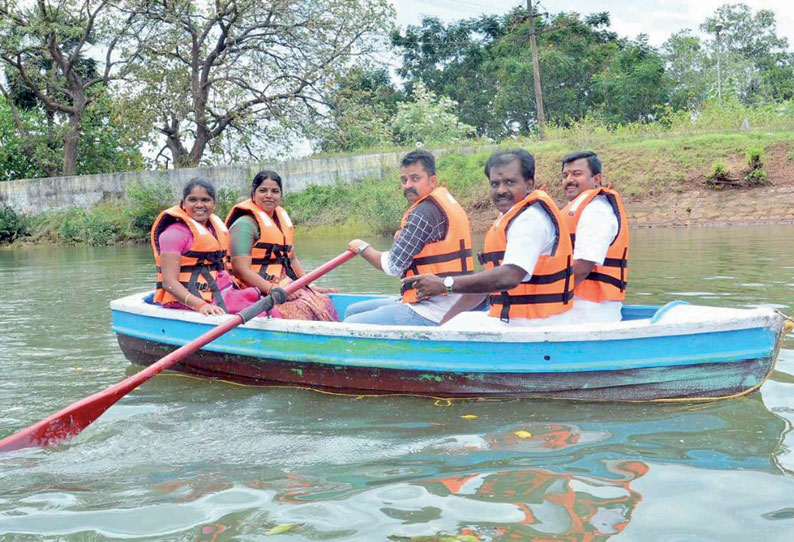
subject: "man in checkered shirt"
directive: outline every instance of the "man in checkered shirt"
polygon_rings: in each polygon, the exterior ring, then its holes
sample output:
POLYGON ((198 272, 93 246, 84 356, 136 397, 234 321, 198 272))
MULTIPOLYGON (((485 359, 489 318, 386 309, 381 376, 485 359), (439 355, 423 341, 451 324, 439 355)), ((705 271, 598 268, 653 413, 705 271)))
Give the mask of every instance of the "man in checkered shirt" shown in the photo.
MULTIPOLYGON (((432 198, 427 198, 416 206, 408 215, 391 248, 384 252, 378 251, 360 239, 351 240, 347 248, 359 254, 374 267, 391 276, 403 276, 412 264, 414 256, 420 253, 427 244, 442 241, 447 235, 449 224, 444 212, 432 198)), ((402 303, 399 298, 378 299, 356 303, 349 306, 345 314, 344 322, 390 325, 407 325, 436 326, 460 298, 460 294, 452 294, 412 303, 402 303)), ((417 150, 407 154, 401 162, 401 183, 404 196, 410 204, 430 194, 437 186, 434 157, 429 151, 417 150)))

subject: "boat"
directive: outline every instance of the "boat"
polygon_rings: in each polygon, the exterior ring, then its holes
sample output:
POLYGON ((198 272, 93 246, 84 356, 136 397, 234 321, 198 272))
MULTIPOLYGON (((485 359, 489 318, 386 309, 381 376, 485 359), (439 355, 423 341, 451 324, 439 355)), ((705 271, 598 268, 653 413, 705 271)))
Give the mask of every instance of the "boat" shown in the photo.
MULTIPOLYGON (((221 336, 171 368, 182 373, 251 385, 304 387, 327 392, 358 395, 403 394, 448 398, 536 398, 598 401, 681 401, 713 400, 744 395, 758 389, 772 371, 783 335, 791 329, 792 322, 774 308, 742 309, 693 305, 677 300, 663 306, 625 305, 620 322, 497 330, 449 329, 442 327, 392 326, 291 320, 257 317, 221 336)), ((230 318, 226 315, 207 317, 193 311, 166 309, 152 303, 152 294, 140 292, 111 302, 112 328, 127 360, 146 366, 230 318)), ((341 315, 349 304, 381 296, 331 294, 332 300, 341 315)))

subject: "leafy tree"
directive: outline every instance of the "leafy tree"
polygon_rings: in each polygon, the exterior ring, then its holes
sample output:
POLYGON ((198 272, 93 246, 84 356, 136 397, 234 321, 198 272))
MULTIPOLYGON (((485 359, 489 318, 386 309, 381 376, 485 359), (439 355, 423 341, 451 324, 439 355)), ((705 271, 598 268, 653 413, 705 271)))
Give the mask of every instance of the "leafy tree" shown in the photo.
MULTIPOLYGON (((526 10, 518 8, 501 17, 490 16, 444 25, 435 19, 424 19, 421 27, 411 26, 402 33, 392 33, 392 43, 402 51, 403 65, 398 72, 410 82, 420 81, 438 95, 448 96, 458 103, 456 110, 462 122, 473 125, 478 134, 499 139, 516 132, 530 134, 536 124, 531 54, 529 44, 530 27, 526 10)), ((610 22, 608 13, 602 12, 583 17, 575 13, 559 13, 547 19, 533 18, 538 39, 539 61, 548 120, 561 124, 584 117, 593 110, 607 108, 614 120, 633 120, 648 115, 654 106, 665 103, 667 98, 660 83, 664 76, 664 67, 658 53, 645 42, 630 42, 609 30, 610 22), (633 97, 628 93, 636 91, 645 84, 652 84, 657 88, 633 97), (632 60, 641 61, 641 66, 631 67, 632 60), (609 76, 618 77, 617 81, 608 81, 609 76)))
POLYGON ((260 157, 262 150, 280 144, 283 139, 273 135, 275 127, 295 128, 305 126, 310 113, 325 106, 324 84, 353 59, 371 52, 377 45, 375 36, 388 29, 394 12, 387 0, 220 0, 208 4, 181 0, 150 0, 145 5, 145 15, 157 29, 157 37, 145 45, 146 62, 140 66, 137 75, 140 86, 130 89, 129 98, 165 139, 165 147, 176 167, 195 166, 201 162, 208 150, 213 154, 226 153, 226 157, 260 157))
MULTIPOLYGON (((610 23, 608 14, 604 12, 583 17, 574 13, 561 13, 553 16, 545 23, 539 18, 535 19, 545 107, 550 121, 561 124, 573 119, 583 118, 591 109, 600 106, 600 100, 595 88, 595 76, 607 68, 611 58, 619 52, 622 45, 616 34, 608 30, 610 23)), ((536 122, 534 93, 528 90, 532 88, 532 72, 528 18, 519 11, 509 33, 502 38, 496 47, 498 54, 496 61, 499 67, 496 76, 501 84, 496 100, 499 109, 505 111, 509 122, 518 127, 521 133, 528 134, 536 122)))
POLYGON ((383 69, 372 70, 360 67, 354 67, 337 79, 334 83, 328 99, 330 111, 320 122, 318 137, 320 149, 326 152, 349 151, 392 143, 391 120, 395 113, 402 94, 394 88, 387 70, 383 69))
POLYGON ((650 120, 656 108, 667 101, 667 81, 664 70, 664 61, 661 55, 647 43, 647 36, 641 34, 636 41, 626 43, 612 58, 609 66, 595 77, 607 119, 619 123, 650 120))
POLYGON ((731 87, 744 103, 750 104, 791 99, 794 95, 794 55, 788 52, 788 42, 786 38, 777 36, 775 13, 768 10, 760 10, 755 13, 745 4, 722 5, 717 9, 712 17, 707 18, 699 28, 713 37, 708 43, 712 57, 712 66, 716 67, 717 44, 716 35, 717 24, 721 26, 719 49, 724 87, 731 87))
POLYGON ((495 78, 490 63, 492 57, 491 48, 504 33, 511 16, 484 16, 445 25, 435 18, 424 18, 420 26, 408 26, 403 34, 395 30, 392 34, 392 43, 403 55, 403 64, 398 70, 398 74, 407 80, 406 89, 410 92, 415 81, 421 81, 430 90, 441 96, 449 96, 458 103, 457 113, 464 122, 475 126, 478 134, 500 138, 506 130, 505 124, 494 110, 493 98, 497 91, 499 81, 495 78))
MULTIPOLYGON (((115 3, 108 0, 67 0, 26 2, 22 0, 1 0, 0 8, 0 57, 13 85, 12 90, 2 88, 7 104, 14 110, 18 104, 29 109, 39 102, 47 114, 50 142, 52 146, 53 127, 58 126, 58 138, 62 143, 61 175, 73 175, 77 171, 81 135, 84 121, 92 105, 108 88, 110 82, 123 77, 138 55, 138 45, 146 36, 146 21, 138 12, 129 9, 123 2, 115 3), (89 51, 101 50, 105 58, 95 63, 88 60, 89 51), (19 90, 23 84, 28 96, 19 90)), ((30 152, 29 134, 20 118, 16 125, 24 145, 30 152)))
MULTIPOLYGON (((53 129, 43 108, 16 108, 9 105, 4 96, 0 95, 0 181, 57 175, 61 149, 57 142, 62 129, 58 125, 53 129), (18 124, 22 126, 21 133, 18 124)), ((145 165, 140 150, 143 133, 139 127, 126 122, 120 105, 105 95, 99 95, 86 114, 82 123, 76 168, 76 174, 87 174, 140 169, 145 165)))
POLYGON ((712 88, 716 86, 716 73, 712 74, 710 59, 706 48, 699 38, 693 35, 688 28, 673 34, 662 46, 662 53, 666 63, 666 73, 670 87, 670 103, 673 108, 691 110, 707 100, 712 88))
POLYGON ((0 95, 0 181, 45 176, 52 176, 57 169, 58 152, 49 148, 46 130, 47 121, 40 111, 21 110, 8 103, 6 95, 0 95), (42 167, 47 163, 51 167, 42 167))
POLYGON ((474 133, 474 128, 461 122, 455 114, 454 109, 457 104, 449 98, 444 96, 438 97, 433 92, 426 89, 423 83, 417 82, 414 87, 412 95, 413 101, 399 104, 392 125, 396 135, 395 139, 398 144, 412 145, 418 143, 447 143, 464 139, 474 133))

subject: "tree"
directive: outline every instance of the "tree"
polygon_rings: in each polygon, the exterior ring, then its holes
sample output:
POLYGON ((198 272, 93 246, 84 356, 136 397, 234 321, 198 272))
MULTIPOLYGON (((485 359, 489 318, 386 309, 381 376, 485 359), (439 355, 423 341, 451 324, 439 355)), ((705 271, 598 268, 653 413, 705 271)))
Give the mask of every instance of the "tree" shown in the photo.
MULTIPOLYGON (((42 106, 50 117, 51 127, 59 124, 62 143, 61 175, 75 175, 79 158, 80 140, 84 120, 91 106, 108 88, 111 82, 124 76, 138 56, 139 46, 146 38, 146 20, 123 3, 113 3, 108 0, 59 0, 55 2, 40 0, 30 3, 19 0, 1 0, 0 5, 0 57, 15 87, 23 85, 42 106), (85 59, 101 50, 102 60, 94 62, 85 59)), ((17 103, 9 90, 3 87, 2 91, 10 108, 17 109, 17 103)), ((24 123, 17 122, 23 142, 31 136, 25 132, 24 123)))
POLYGON ((647 43, 647 36, 641 34, 636 40, 625 44, 613 57, 607 69, 599 73, 595 78, 607 119, 613 122, 622 123, 635 121, 639 122, 651 119, 655 108, 666 103, 668 99, 667 85, 668 81, 665 76, 664 61, 661 55, 647 43))
POLYGON ((670 104, 675 109, 693 110, 708 99, 711 89, 716 87, 716 73, 712 73, 711 60, 708 56, 708 52, 699 38, 693 35, 688 28, 673 34, 662 46, 662 53, 666 63, 666 73, 670 86, 670 104))
POLYGON ((149 0, 144 13, 155 26, 158 35, 145 46, 146 61, 136 73, 141 86, 131 89, 129 96, 166 140, 161 153, 168 152, 176 167, 195 166, 201 162, 207 150, 219 152, 222 145, 230 156, 259 158, 262 149, 280 142, 271 135, 275 127, 300 127, 305 125, 309 115, 325 107, 324 84, 356 57, 369 54, 377 46, 376 35, 388 29, 394 13, 387 0, 220 0, 210 3, 196 3, 185 0, 149 0))
POLYGON ((420 26, 408 26, 403 34, 395 30, 392 34, 392 45, 402 53, 403 63, 397 73, 407 80, 406 89, 410 93, 415 82, 420 81, 430 90, 441 96, 448 96, 457 102, 456 112, 463 122, 474 126, 478 134, 493 137, 503 137, 507 128, 500 115, 494 108, 493 99, 500 83, 494 76, 491 64, 493 45, 504 35, 510 16, 484 16, 477 19, 462 20, 445 26, 437 18, 424 18, 420 26))
POLYGON ((334 81, 328 100, 330 112, 320 119, 317 131, 320 149, 326 152, 350 151, 358 149, 370 148, 380 145, 391 144, 392 138, 391 121, 397 110, 402 94, 394 88, 387 70, 355 67, 334 81))
POLYGON ((719 6, 712 17, 707 18, 700 26, 701 30, 714 37, 708 43, 712 58, 712 66, 716 66, 716 56, 718 52, 716 36, 717 25, 721 25, 719 49, 723 82, 730 86, 745 104, 750 105, 757 103, 784 100, 794 98, 794 55, 788 52, 788 40, 776 34, 776 21, 774 12, 767 10, 760 10, 754 14, 745 3, 719 6))
MULTIPOLYGON (((532 68, 529 41, 529 23, 526 9, 518 8, 501 17, 491 16, 461 21, 446 26, 434 19, 424 19, 421 27, 410 26, 404 33, 393 33, 391 42, 402 50, 403 64, 398 73, 409 79, 409 88, 413 81, 422 81, 428 89, 442 96, 448 96, 458 103, 456 111, 462 122, 473 125, 479 134, 499 139, 514 133, 530 134, 535 128, 535 99, 532 91, 532 68)), ((538 17, 534 18, 538 42, 540 70, 542 74, 545 106, 550 121, 562 124, 571 119, 583 118, 591 109, 603 107, 604 95, 597 91, 597 75, 609 69, 615 57, 624 49, 632 47, 631 43, 609 30, 610 22, 608 13, 602 12, 583 17, 575 13, 559 13, 546 20, 538 17)), ((622 115, 628 117, 635 115, 633 111, 622 115)))
MULTIPOLYGON (((60 140, 61 127, 51 128, 46 110, 40 107, 22 108, 9 106, 4 95, 0 95, 0 181, 57 175, 59 158, 63 148, 53 142, 60 140), (20 135, 19 124, 24 135, 20 135)), ((119 104, 106 95, 101 95, 96 99, 83 118, 76 167, 76 174, 88 174, 139 169, 145 165, 140 150, 142 135, 140 128, 127 122, 119 104)))
POLYGON ((449 98, 444 96, 438 97, 433 92, 426 89, 423 83, 417 82, 414 86, 412 95, 413 101, 400 103, 392 124, 395 135, 395 143, 407 145, 434 143, 447 143, 461 140, 474 134, 474 127, 461 122, 455 114, 454 109, 457 104, 449 98))

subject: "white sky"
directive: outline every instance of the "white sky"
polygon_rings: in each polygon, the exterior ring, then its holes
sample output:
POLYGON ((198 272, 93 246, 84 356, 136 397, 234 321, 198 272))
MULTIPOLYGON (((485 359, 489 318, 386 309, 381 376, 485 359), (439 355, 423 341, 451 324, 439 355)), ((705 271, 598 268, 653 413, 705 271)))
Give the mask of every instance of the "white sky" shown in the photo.
MULTIPOLYGON (((641 33, 648 34, 651 45, 660 46, 672 33, 687 28, 699 33, 698 26, 720 6, 724 4, 745 3, 754 12, 763 9, 771 10, 776 14, 777 36, 788 38, 789 50, 794 50, 794 0, 746 0, 742 1, 706 0, 540 0, 538 11, 554 13, 575 11, 583 15, 607 10, 610 14, 611 28, 621 36, 634 38, 641 33)), ((419 25, 423 16, 432 16, 447 22, 474 17, 484 14, 503 14, 518 6, 526 6, 526 0, 390 0, 397 10, 397 23, 402 27, 410 24, 419 25)), ((533 0, 533 4, 538 4, 537 0, 533 0)))

